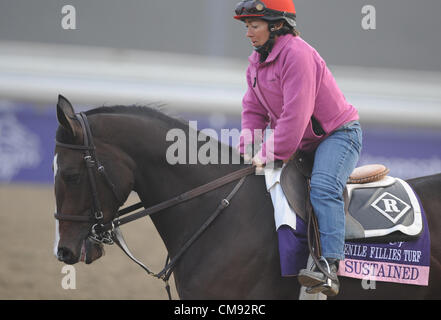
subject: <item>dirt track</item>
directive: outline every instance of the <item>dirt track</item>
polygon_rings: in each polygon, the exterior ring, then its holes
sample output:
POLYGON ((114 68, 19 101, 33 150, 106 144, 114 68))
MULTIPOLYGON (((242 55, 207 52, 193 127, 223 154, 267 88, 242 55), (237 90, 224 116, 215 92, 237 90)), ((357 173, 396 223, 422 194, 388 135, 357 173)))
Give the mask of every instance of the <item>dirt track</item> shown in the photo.
MULTIPOLYGON (((53 215, 55 205, 52 186, 26 185, 0 185, 0 299, 168 299, 163 281, 150 277, 124 254, 117 246, 105 246, 106 255, 90 265, 75 264, 76 282, 76 290, 63 289, 61 283, 64 276, 62 272, 63 263, 59 262, 53 255, 53 249, 55 230, 55 222, 53 215)), ((135 256, 156 272, 162 269, 165 261, 166 253, 163 243, 149 218, 126 225, 122 228, 126 240, 135 256)), ((178 299, 171 279, 172 297, 178 299)), ((130 197, 128 203, 132 203, 138 200, 136 195, 130 197)))

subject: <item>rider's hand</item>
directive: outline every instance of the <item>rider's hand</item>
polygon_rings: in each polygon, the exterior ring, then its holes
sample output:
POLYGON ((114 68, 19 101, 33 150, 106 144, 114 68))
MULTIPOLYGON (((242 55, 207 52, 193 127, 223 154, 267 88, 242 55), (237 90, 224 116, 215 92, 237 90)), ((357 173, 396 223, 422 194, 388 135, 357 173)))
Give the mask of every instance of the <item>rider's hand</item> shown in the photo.
POLYGON ((264 174, 264 161, 257 155, 253 157, 253 161, 252 162, 255 167, 256 165, 256 173, 257 175, 261 175, 264 174))
POLYGON ((252 159, 252 156, 246 153, 242 155, 245 163, 251 163, 252 159))
POLYGON ((262 168, 264 165, 264 163, 262 159, 257 155, 255 156, 254 156, 252 161, 253 165, 255 165, 257 167, 262 168))

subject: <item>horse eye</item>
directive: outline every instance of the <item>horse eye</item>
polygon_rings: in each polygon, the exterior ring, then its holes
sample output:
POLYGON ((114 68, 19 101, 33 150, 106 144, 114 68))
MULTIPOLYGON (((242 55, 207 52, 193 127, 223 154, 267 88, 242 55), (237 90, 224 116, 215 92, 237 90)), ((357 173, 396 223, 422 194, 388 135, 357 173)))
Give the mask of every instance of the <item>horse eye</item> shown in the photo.
POLYGON ((67 174, 63 176, 64 181, 67 183, 79 183, 80 178, 80 174, 67 174))

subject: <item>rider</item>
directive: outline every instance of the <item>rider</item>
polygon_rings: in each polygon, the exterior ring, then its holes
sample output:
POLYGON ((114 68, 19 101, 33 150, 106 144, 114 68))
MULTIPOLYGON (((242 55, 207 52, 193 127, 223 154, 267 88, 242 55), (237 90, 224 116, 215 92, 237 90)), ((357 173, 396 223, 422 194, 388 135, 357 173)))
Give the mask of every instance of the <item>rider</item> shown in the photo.
POLYGON ((320 263, 330 271, 331 279, 327 278, 317 266, 313 266, 311 270, 302 269, 298 276, 300 283, 307 288, 307 292, 312 293, 322 292, 329 296, 338 294, 339 286, 337 275, 339 260, 344 259, 345 216, 343 194, 347 179, 357 163, 361 149, 362 134, 357 110, 347 102, 326 64, 317 51, 301 38, 296 28, 296 12, 293 0, 245 0, 237 4, 234 18, 244 22, 247 30, 246 34, 255 50, 249 58, 249 65, 246 73, 248 88, 243 99, 242 122, 242 131, 239 147, 240 152, 246 156, 253 138, 243 133, 245 129, 252 132, 256 129, 263 130, 269 125, 273 131, 272 135, 263 143, 261 149, 252 159, 254 165, 261 168, 270 159, 288 161, 297 150, 315 153, 311 181, 310 199, 318 220, 322 253, 320 263))

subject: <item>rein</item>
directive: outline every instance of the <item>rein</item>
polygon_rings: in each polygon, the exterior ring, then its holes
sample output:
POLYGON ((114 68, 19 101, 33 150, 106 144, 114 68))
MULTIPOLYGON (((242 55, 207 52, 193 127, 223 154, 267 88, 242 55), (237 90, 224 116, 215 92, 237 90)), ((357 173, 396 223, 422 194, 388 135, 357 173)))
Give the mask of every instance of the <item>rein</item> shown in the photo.
POLYGON ((175 197, 135 213, 132 212, 143 207, 142 201, 136 204, 125 208, 118 211, 115 217, 109 223, 103 223, 103 214, 98 196, 93 168, 102 176, 120 205, 124 201, 120 198, 115 186, 111 181, 104 168, 98 160, 95 153, 95 149, 87 117, 83 112, 76 116, 82 127, 84 139, 83 145, 66 144, 56 141, 57 146, 74 150, 83 151, 87 172, 92 193, 92 207, 89 211, 89 215, 76 215, 64 214, 56 212, 53 216, 57 219, 66 221, 87 223, 93 223, 88 236, 90 240, 100 244, 111 244, 115 243, 125 252, 127 256, 141 267, 150 275, 163 280, 166 284, 166 288, 170 301, 171 299, 170 287, 168 283, 169 278, 178 260, 186 251, 210 225, 223 210, 229 206, 231 200, 243 184, 247 176, 255 173, 255 167, 251 166, 235 171, 227 175, 200 186, 175 197), (167 256, 165 267, 159 273, 154 273, 148 269, 145 265, 133 256, 126 243, 119 227, 130 222, 172 207, 192 199, 221 187, 236 180, 240 180, 226 198, 222 199, 220 203, 216 209, 192 237, 188 239, 177 254, 171 259, 167 256), (131 214, 123 218, 120 217, 130 213, 131 214))
POLYGON ((120 217, 142 207, 142 201, 136 204, 118 211, 118 217, 111 222, 97 227, 96 231, 100 232, 110 230, 114 227, 118 227, 130 222, 169 208, 177 205, 192 199, 216 189, 221 187, 224 185, 251 174, 255 172, 255 168, 251 166, 233 172, 227 175, 217 179, 172 198, 138 212, 132 214, 124 218, 118 218, 120 217))
MULTIPOLYGON (((128 257, 146 271, 150 275, 162 280, 166 283, 166 290, 171 301, 170 287, 168 281, 175 265, 186 251, 211 224, 224 209, 229 206, 231 200, 243 184, 246 177, 255 171, 255 167, 247 167, 222 178, 226 178, 220 186, 212 187, 217 184, 219 179, 183 194, 183 198, 178 200, 179 196, 175 198, 159 203, 159 204, 129 216, 125 222, 121 223, 110 223, 114 225, 112 231, 115 236, 115 243, 125 252, 128 257), (186 241, 177 254, 171 259, 167 255, 166 263, 163 269, 157 273, 153 272, 141 262, 133 256, 126 243, 119 228, 120 225, 130 222, 184 202, 222 186, 240 178, 240 180, 226 198, 222 199, 220 203, 216 209, 192 237, 186 241), (208 188, 203 190, 200 188, 208 186, 208 188)), ((139 207, 140 202, 132 207, 139 207)), ((109 228, 109 224, 106 224, 105 229, 109 228)))

